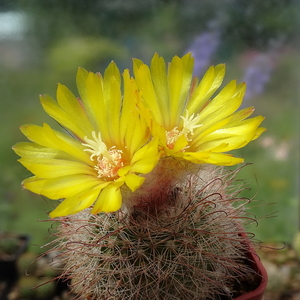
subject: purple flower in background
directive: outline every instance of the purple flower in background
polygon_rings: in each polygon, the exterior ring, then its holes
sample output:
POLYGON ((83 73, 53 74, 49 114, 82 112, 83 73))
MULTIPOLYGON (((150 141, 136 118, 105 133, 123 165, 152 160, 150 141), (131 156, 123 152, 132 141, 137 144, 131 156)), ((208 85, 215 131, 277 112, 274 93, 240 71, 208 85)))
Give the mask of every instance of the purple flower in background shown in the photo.
MULTIPOLYGON (((260 52, 256 50, 249 50, 243 53, 242 55, 244 74, 242 81, 246 82, 247 86, 246 94, 244 99, 247 100, 263 93, 265 89, 266 84, 270 81, 271 75, 276 66, 276 61, 278 57, 281 44, 280 40, 278 41, 270 41, 269 50, 266 52, 260 52)), ((200 34, 194 37, 190 45, 185 52, 186 53, 190 52, 194 58, 194 75, 199 76, 203 75, 204 71, 211 65, 212 58, 221 42, 221 33, 220 26, 216 21, 211 21, 208 25, 208 29, 200 34)))
POLYGON ((246 53, 245 57, 247 66, 246 65, 243 81, 245 81, 247 85, 246 95, 245 95, 244 99, 247 100, 255 96, 263 93, 266 85, 269 81, 271 77, 271 74, 274 69, 276 65, 275 63, 276 53, 272 51, 267 52, 263 53, 256 51, 252 51, 246 53))
POLYGON ((191 52, 191 53, 195 60, 194 75, 198 76, 202 75, 207 68, 211 63, 211 59, 217 48, 220 42, 220 33, 218 29, 212 29, 204 32, 196 36, 187 50, 186 53, 191 52))

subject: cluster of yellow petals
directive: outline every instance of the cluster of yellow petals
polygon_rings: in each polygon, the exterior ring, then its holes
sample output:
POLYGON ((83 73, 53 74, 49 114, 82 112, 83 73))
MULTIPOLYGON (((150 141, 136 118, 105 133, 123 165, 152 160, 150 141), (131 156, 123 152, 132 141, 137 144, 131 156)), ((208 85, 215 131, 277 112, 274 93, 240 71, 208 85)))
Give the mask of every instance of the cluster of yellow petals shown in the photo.
POLYGON ((51 218, 73 214, 92 206, 92 213, 117 211, 121 206, 122 202, 121 186, 125 185, 133 192, 140 187, 145 179, 141 174, 149 173, 155 166, 159 159, 157 139, 151 137, 146 123, 141 117, 137 107, 138 99, 137 87, 134 79, 130 78, 129 71, 125 70, 123 76, 124 92, 121 91, 121 74, 113 61, 106 70, 104 76, 92 73, 80 68, 77 74, 77 83, 80 99, 76 98, 65 86, 59 85, 57 91, 57 102, 47 95, 40 96, 41 102, 45 111, 71 134, 67 134, 56 131, 46 124, 42 126, 30 125, 21 126, 21 131, 31 142, 17 143, 13 148, 16 153, 21 156, 20 162, 35 175, 23 181, 23 187, 35 193, 43 195, 53 200, 64 199, 50 214, 51 218))
POLYGON ((247 118, 255 111, 252 107, 239 110, 245 91, 245 84, 236 84, 235 80, 228 84, 213 98, 211 98, 222 83, 225 73, 225 66, 221 64, 210 68, 198 84, 198 77, 193 77, 193 59, 189 53, 181 58, 175 56, 167 66, 162 58, 155 54, 149 67, 137 58, 133 60, 134 77, 130 77, 128 69, 121 75, 114 61, 109 65, 103 76, 99 73, 90 73, 80 67, 77 74, 77 85, 80 98, 76 98, 66 86, 58 85, 56 101, 47 95, 41 96, 41 103, 45 111, 55 120, 65 128, 68 133, 58 132, 46 124, 42 126, 32 125, 24 125, 20 129, 30 142, 17 143, 13 149, 21 157, 19 161, 35 175, 23 181, 23 187, 35 193, 43 195, 54 200, 63 200, 49 215, 55 217, 70 215, 92 206, 92 213, 117 211, 122 206, 122 189, 126 187, 134 193, 145 181, 143 175, 151 172, 163 156, 171 156, 198 164, 206 163, 218 165, 234 165, 244 160, 226 153, 244 146, 259 136, 266 129, 259 127, 264 117, 247 118))
POLYGON ((225 73, 225 64, 210 67, 199 84, 198 78, 192 76, 194 60, 189 53, 181 58, 175 56, 167 66, 163 58, 155 54, 149 67, 138 59, 134 59, 134 74, 146 107, 148 124, 153 134, 159 138, 159 143, 164 149, 165 155, 181 158, 196 163, 206 163, 218 165, 233 165, 243 162, 243 158, 238 158, 226 153, 226 152, 243 147, 253 140, 259 137, 266 129, 259 126, 264 119, 262 116, 247 119, 254 111, 253 107, 236 111, 241 106, 246 87, 245 83, 237 84, 235 80, 227 84, 215 97, 211 98, 223 81, 225 73))

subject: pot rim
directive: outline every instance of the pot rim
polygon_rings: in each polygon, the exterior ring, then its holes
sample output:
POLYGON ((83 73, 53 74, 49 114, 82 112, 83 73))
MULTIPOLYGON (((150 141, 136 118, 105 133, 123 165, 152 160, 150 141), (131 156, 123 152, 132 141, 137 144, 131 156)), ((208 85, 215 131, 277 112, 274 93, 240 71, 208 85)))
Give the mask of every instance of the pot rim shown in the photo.
POLYGON ((235 298, 232 299, 235 300, 261 300, 262 298, 268 282, 268 276, 265 268, 262 263, 261 259, 259 257, 251 244, 250 243, 250 248, 248 254, 249 260, 251 264, 251 266, 254 270, 260 276, 261 280, 259 285, 256 289, 249 292, 245 294, 239 296, 235 298))

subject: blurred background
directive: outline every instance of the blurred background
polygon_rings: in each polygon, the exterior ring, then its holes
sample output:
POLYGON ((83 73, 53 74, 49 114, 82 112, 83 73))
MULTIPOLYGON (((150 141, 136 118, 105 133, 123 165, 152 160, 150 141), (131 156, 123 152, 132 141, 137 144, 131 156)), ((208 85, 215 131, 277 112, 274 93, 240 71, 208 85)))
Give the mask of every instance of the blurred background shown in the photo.
POLYGON ((250 228, 259 240, 291 243, 299 227, 299 108, 300 58, 299 54, 300 4, 299 0, 174 0, 125 0, 29 0, 0 0, 0 118, 1 122, 0 157, 0 232, 4 231, 31 235, 31 251, 38 253, 42 251, 39 247, 49 241, 48 229, 52 223, 36 221, 48 219, 47 213, 53 206, 50 201, 21 189, 20 182, 30 175, 17 161, 17 157, 11 149, 12 145, 26 139, 19 131, 19 125, 28 123, 41 124, 45 122, 57 126, 43 110, 39 102, 39 94, 49 94, 55 98, 57 82, 65 84, 77 95, 75 76, 79 66, 95 72, 103 72, 111 60, 115 60, 120 69, 131 68, 131 57, 138 57, 148 64, 155 51, 168 61, 175 55, 182 55, 190 51, 195 56, 195 75, 202 76, 207 67, 213 64, 226 63, 227 67, 226 83, 233 79, 246 82, 248 87, 243 106, 256 106, 256 114, 267 117, 263 124, 268 130, 262 137, 236 153, 253 165, 245 166, 239 174, 252 188, 243 195, 258 200, 251 203, 249 211, 259 218, 259 225, 250 228))

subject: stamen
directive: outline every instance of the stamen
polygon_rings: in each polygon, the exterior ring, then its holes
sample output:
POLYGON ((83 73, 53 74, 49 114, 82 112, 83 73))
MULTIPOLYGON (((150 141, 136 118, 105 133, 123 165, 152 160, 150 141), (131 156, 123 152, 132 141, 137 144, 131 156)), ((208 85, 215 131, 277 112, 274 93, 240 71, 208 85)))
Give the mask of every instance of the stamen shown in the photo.
MULTIPOLYGON (((166 131, 167 145, 169 149, 173 149, 174 145, 174 144, 181 135, 184 135, 189 142, 192 139, 188 136, 190 135, 190 136, 194 135, 194 129, 195 129, 202 126, 202 124, 197 124, 200 120, 200 116, 199 114, 195 116, 194 117, 194 113, 190 116, 188 116, 188 111, 186 111, 186 117, 180 116, 183 120, 183 128, 180 132, 177 127, 174 128, 170 131, 166 131)), ((188 146, 184 148, 188 148, 188 146)))
POLYGON ((124 166, 122 155, 121 156, 122 150, 110 149, 108 152, 110 156, 111 160, 109 160, 105 157, 100 158, 100 157, 97 158, 98 164, 93 168, 98 171, 98 176, 96 176, 100 178, 103 177, 107 177, 112 178, 117 176, 117 174, 118 170, 124 166))
POLYGON ((124 166, 122 155, 122 150, 115 149, 115 147, 111 147, 108 151, 106 144, 102 141, 100 131, 96 137, 96 134, 93 130, 92 134, 93 140, 86 137, 83 139, 88 143, 82 143, 83 146, 90 148, 91 149, 84 149, 84 151, 91 153, 90 158, 91 162, 95 160, 94 157, 96 157, 97 163, 94 168, 98 173, 98 178, 105 177, 114 178, 112 177, 117 177, 117 173, 120 168, 124 166))
POLYGON ((167 143, 168 144, 173 144, 178 138, 181 133, 177 128, 176 126, 175 128, 174 128, 170 131, 166 131, 167 143))

